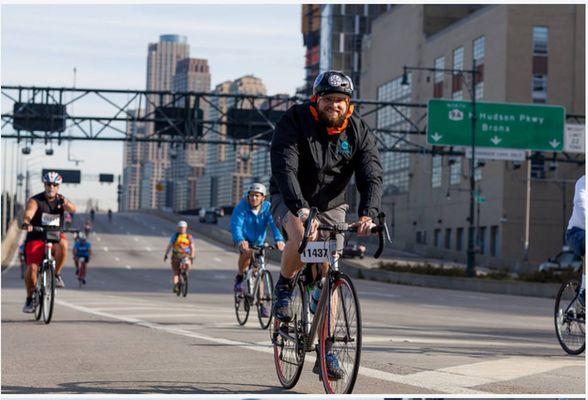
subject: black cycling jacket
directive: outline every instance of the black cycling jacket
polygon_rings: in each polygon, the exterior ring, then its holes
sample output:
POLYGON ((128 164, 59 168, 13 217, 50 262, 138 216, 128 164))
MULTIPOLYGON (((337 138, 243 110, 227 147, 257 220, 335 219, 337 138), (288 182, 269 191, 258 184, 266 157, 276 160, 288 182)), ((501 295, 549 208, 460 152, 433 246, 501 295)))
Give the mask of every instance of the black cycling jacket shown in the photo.
POLYGON ((277 123, 271 146, 271 157, 272 177, 270 187, 270 194, 280 193, 287 207, 295 215, 300 208, 316 207, 321 211, 326 211, 345 203, 345 192, 352 175, 356 174, 355 180, 360 196, 358 211, 359 216, 375 217, 380 209, 383 173, 375 140, 364 121, 354 115, 350 116, 348 128, 338 135, 328 135, 324 125, 314 120, 309 108, 310 103, 292 106, 277 123))

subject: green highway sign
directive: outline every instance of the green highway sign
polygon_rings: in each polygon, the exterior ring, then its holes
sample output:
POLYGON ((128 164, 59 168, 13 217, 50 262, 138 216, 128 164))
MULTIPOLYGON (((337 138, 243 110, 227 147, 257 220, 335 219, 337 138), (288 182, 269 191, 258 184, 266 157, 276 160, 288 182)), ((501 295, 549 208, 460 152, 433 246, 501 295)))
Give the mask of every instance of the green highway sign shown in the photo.
MULTIPOLYGON (((476 124, 476 147, 519 149, 545 151, 563 151, 565 125, 565 107, 555 106, 481 102, 476 102, 477 119, 476 124)), ((427 143, 436 146, 471 146, 471 129, 472 107, 471 102, 435 99, 431 99, 428 104, 427 143)))

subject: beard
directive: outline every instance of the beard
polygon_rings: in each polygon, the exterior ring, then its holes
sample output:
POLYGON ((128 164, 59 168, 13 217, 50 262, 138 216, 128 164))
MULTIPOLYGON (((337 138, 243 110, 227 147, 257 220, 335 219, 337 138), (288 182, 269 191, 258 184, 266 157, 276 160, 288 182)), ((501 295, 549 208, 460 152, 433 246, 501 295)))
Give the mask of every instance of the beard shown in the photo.
POLYGON ((322 110, 317 110, 318 112, 319 120, 327 126, 327 127, 332 128, 336 128, 340 127, 343 123, 345 119, 345 113, 344 113, 337 117, 332 117, 327 114, 326 111, 322 110))

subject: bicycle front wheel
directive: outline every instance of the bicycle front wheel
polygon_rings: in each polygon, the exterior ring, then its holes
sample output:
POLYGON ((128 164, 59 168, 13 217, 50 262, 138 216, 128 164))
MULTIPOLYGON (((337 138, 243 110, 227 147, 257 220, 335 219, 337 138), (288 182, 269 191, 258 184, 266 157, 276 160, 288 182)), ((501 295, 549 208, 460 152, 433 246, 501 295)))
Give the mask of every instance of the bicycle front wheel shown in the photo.
POLYGON ((44 288, 43 297, 43 306, 42 308, 43 320, 45 324, 49 324, 51 320, 53 312, 54 304, 55 286, 54 267, 50 265, 43 269, 42 278, 41 276, 44 288))
POLYGON ((299 379, 303 368, 305 355, 304 340, 306 330, 305 323, 306 319, 303 314, 307 310, 306 303, 306 298, 304 295, 304 288, 301 282, 298 282, 294 288, 289 306, 290 321, 286 324, 274 318, 271 335, 274 352, 274 360, 278 378, 283 387, 289 389, 295 386, 299 379))
POLYGON ((181 292, 183 297, 186 297, 188 292, 188 275, 187 271, 183 271, 181 274, 181 279, 182 283, 181 292))
POLYGON ((42 315, 43 304, 43 300, 44 296, 43 295, 44 289, 42 285, 42 275, 39 271, 37 274, 37 284, 35 289, 33 293, 33 302, 35 309, 34 315, 36 320, 39 321, 42 315))
POLYGON ((331 286, 328 305, 325 309, 326 314, 323 319, 323 323, 319 338, 319 352, 321 379, 326 393, 335 394, 348 394, 352 392, 357 376, 360 363, 362 336, 361 313, 359 300, 351 280, 348 276, 341 274, 336 278, 331 286))
POLYGON ((273 291, 273 280, 270 272, 264 269, 259 279, 259 287, 257 293, 257 304, 258 318, 262 329, 266 329, 270 326, 272 319, 273 291), (263 314, 263 310, 264 308, 268 316, 264 317, 263 314))
POLYGON ((243 325, 247 322, 249 314, 250 308, 248 297, 245 293, 249 294, 248 293, 249 282, 245 278, 242 283, 243 291, 238 293, 234 293, 235 311, 237 319, 239 325, 243 325))
POLYGON ((582 353, 585 349, 585 308, 578 303, 579 280, 572 279, 562 284, 559 290, 556 298, 554 315, 556 332, 558 340, 563 350, 572 355, 577 355, 582 353))

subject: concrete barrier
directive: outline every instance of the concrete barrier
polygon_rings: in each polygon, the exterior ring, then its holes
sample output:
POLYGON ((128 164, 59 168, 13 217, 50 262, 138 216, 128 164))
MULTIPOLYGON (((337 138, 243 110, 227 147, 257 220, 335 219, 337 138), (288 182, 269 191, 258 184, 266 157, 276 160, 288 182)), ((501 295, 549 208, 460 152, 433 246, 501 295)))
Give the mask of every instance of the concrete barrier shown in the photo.
POLYGON ((10 223, 5 236, 2 237, 1 248, 1 270, 3 271, 8 267, 11 260, 14 254, 18 247, 20 238, 22 233, 20 228, 18 219, 14 218, 10 223))
MULTIPOLYGON (((477 292, 552 298, 556 296, 560 284, 554 283, 525 282, 443 276, 437 276, 421 274, 405 273, 384 270, 377 268, 368 268, 352 260, 344 259, 340 263, 344 272, 354 278, 397 284, 455 290, 461 290, 477 292)), ((189 230, 197 233, 200 238, 206 239, 229 246, 233 246, 230 232, 212 224, 192 223, 189 230)), ((150 210, 149 212, 174 223, 183 216, 157 210, 150 210)), ((280 259, 280 252, 273 251, 267 256, 273 261, 279 263, 280 259)))

